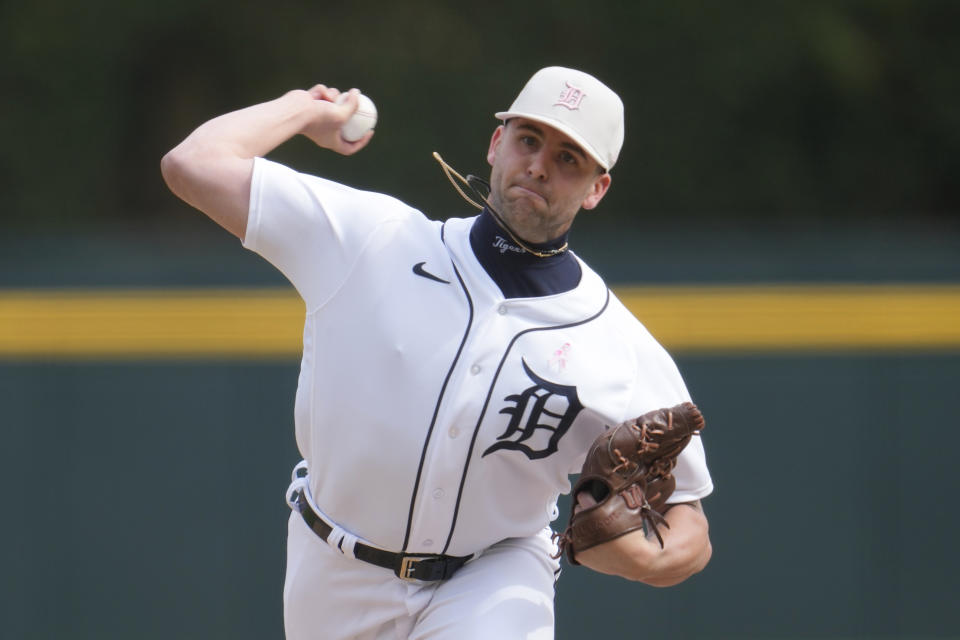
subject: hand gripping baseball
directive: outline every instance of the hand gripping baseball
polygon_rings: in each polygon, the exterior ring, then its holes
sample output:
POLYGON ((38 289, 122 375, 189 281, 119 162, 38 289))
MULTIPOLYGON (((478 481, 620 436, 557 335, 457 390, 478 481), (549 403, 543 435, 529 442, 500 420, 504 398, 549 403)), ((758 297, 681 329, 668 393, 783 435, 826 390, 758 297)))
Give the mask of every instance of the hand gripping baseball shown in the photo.
MULTIPOLYGON (((300 132, 318 145, 344 155, 352 155, 367 145, 373 135, 372 128, 360 133, 352 124, 360 106, 361 98, 369 102, 356 88, 346 93, 321 84, 313 87, 306 92, 312 100, 309 118, 300 132), (344 137, 343 130, 349 126, 351 135, 344 137)), ((376 112, 371 102, 369 108, 376 112)))
POLYGON ((646 526, 655 533, 662 548, 663 540, 657 525, 669 526, 663 517, 666 501, 674 491, 675 480, 672 474, 678 456, 694 434, 705 427, 704 419, 695 405, 688 402, 669 408, 658 409, 623 423, 599 436, 590 448, 573 492, 573 505, 570 520, 564 533, 557 536, 561 556, 565 551, 571 563, 577 564, 574 554, 646 526), (577 495, 587 491, 597 503, 585 508, 578 507, 577 495))

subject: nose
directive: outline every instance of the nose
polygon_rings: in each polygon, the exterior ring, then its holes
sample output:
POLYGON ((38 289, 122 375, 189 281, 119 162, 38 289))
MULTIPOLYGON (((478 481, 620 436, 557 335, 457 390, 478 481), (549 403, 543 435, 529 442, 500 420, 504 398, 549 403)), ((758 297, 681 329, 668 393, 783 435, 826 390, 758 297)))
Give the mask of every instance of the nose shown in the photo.
POLYGON ((531 155, 527 170, 527 175, 538 181, 545 181, 548 177, 545 153, 542 151, 531 155))

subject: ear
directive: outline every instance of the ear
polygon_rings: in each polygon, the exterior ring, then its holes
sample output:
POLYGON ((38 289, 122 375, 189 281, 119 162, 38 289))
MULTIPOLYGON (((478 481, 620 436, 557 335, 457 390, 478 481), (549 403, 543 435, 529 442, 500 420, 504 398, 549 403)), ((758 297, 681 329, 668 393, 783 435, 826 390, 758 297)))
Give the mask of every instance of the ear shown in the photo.
POLYGON ((504 130, 504 126, 500 125, 495 130, 492 135, 487 155, 488 163, 493 166, 496 155, 496 149, 502 138, 504 130))
POLYGON ((584 209, 587 210, 593 209, 597 206, 608 190, 612 182, 612 178, 608 172, 605 172, 597 176, 592 185, 590 190, 580 206, 584 209))

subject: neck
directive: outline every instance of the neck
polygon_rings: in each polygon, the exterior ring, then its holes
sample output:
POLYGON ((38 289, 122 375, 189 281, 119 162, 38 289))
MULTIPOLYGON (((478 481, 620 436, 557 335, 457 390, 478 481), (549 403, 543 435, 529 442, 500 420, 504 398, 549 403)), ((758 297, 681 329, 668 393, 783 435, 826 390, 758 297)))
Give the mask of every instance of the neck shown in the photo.
MULTIPOLYGON (((581 271, 578 261, 569 251, 563 250, 545 257, 538 257, 514 242, 510 235, 495 220, 486 208, 476 219, 470 232, 470 243, 475 256, 506 298, 532 297, 556 294, 575 288, 580 281, 581 271)), ((566 235, 548 243, 535 244, 530 247, 541 253, 565 247, 567 239, 566 235)))
POLYGON ((488 237, 494 248, 502 254, 512 254, 523 255, 540 259, 551 258, 565 252, 568 247, 568 233, 547 242, 534 243, 519 238, 490 207, 485 207, 479 217, 474 229, 474 233, 488 237))
POLYGON ((491 205, 487 204, 481 216, 484 220, 483 224, 487 224, 488 221, 493 223, 496 228, 502 232, 501 240, 498 246, 503 246, 503 251, 514 250, 518 252, 523 252, 541 259, 555 256, 564 252, 568 249, 568 238, 569 232, 565 232, 557 238, 546 242, 530 242, 519 237, 507 224, 491 205))

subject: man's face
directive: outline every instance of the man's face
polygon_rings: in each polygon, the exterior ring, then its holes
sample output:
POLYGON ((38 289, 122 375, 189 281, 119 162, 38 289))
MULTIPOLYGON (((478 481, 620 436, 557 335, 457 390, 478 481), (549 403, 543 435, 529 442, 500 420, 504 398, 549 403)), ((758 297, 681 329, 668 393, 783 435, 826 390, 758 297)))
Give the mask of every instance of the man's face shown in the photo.
POLYGON ((496 129, 491 139, 487 158, 492 167, 490 203, 521 239, 535 243, 547 242, 560 236, 568 230, 580 208, 589 209, 596 207, 609 187, 611 179, 585 151, 565 134, 541 123, 520 118, 515 118, 496 129))

